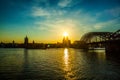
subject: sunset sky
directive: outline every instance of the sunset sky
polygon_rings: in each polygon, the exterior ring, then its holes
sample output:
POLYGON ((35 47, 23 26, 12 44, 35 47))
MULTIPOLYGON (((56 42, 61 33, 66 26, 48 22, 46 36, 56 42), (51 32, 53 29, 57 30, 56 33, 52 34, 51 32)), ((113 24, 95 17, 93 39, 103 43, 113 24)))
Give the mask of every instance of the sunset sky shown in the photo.
POLYGON ((80 40, 80 37, 85 33, 93 31, 115 31, 119 29, 120 29, 120 0, 0 0, 0 41, 5 42, 12 42, 14 39, 16 43, 17 42, 23 42, 24 37, 27 35, 30 40, 30 43, 33 39, 36 42, 42 42, 46 43, 51 42, 51 43, 56 42, 61 42, 63 37, 63 33, 66 32, 68 33, 69 39, 73 40, 72 41, 76 40, 80 40))

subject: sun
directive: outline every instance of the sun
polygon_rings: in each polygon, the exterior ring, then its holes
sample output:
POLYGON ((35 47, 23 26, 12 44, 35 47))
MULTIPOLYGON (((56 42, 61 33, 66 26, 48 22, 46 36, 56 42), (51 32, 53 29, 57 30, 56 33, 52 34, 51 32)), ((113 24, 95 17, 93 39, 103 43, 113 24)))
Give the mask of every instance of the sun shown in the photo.
POLYGON ((67 37, 68 35, 67 31, 66 33, 65 31, 63 34, 64 37, 67 37))

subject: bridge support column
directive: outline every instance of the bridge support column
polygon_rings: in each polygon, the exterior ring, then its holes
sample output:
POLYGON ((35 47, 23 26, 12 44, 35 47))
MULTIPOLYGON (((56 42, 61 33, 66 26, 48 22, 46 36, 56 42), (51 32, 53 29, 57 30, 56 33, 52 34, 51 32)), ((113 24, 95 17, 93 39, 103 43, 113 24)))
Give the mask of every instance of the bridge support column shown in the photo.
POLYGON ((109 56, 109 54, 113 55, 117 55, 120 56, 120 40, 114 40, 112 41, 107 41, 105 45, 106 54, 108 54, 109 56))

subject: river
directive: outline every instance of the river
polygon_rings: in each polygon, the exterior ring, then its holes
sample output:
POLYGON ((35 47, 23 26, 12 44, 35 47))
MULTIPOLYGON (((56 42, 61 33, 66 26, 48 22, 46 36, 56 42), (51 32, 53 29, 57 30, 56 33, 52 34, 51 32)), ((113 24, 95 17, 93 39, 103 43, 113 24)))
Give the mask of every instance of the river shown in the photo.
POLYGON ((25 50, 27 49, 10 48, 12 49, 8 48, 4 49, 5 48, 0 48, 0 80, 41 80, 120 80, 120 61, 114 57, 110 56, 106 56, 106 54, 104 50, 98 50, 84 51, 79 49, 67 48, 57 48, 41 50, 42 49, 31 49, 25 50))

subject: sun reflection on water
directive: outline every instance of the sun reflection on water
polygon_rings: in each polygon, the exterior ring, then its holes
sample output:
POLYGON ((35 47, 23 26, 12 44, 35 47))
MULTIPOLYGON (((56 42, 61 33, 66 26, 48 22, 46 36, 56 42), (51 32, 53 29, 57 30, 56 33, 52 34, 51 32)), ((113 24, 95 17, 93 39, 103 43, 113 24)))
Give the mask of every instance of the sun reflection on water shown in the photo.
POLYGON ((65 66, 68 66, 68 57, 69 57, 68 53, 68 49, 66 47, 64 50, 64 58, 65 66))
POLYGON ((65 48, 64 51, 64 65, 65 77, 66 79, 70 79, 74 80, 75 76, 72 70, 71 61, 70 53, 69 52, 67 48, 65 48))

